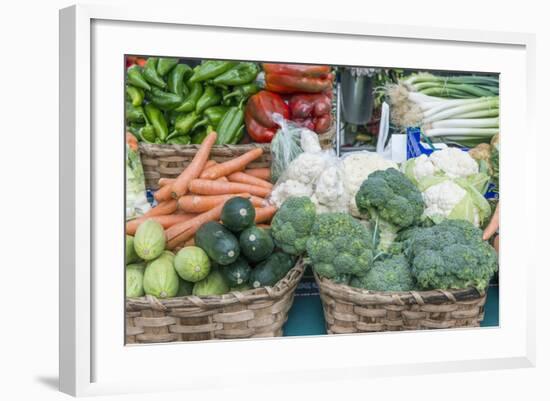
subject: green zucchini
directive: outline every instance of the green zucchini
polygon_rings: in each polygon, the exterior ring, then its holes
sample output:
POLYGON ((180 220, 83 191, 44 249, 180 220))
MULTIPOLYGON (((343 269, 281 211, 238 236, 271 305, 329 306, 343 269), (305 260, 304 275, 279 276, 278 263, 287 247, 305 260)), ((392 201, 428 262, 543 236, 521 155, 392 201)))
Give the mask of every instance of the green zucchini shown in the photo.
POLYGON ((254 224, 255 218, 255 210, 250 200, 242 197, 234 197, 226 202, 223 207, 221 215, 221 220, 224 226, 236 233, 237 233, 254 224))
POLYGON ((252 271, 249 280, 250 285, 254 288, 257 288, 265 286, 273 286, 285 276, 294 265, 294 259, 292 256, 282 252, 275 252, 264 261, 257 265, 252 271))
POLYGON ((251 272, 251 268, 245 259, 240 256, 236 261, 228 265, 221 268, 222 273, 224 276, 226 281, 230 287, 235 287, 239 286, 248 281, 251 272))
POLYGON ((240 250, 237 238, 226 228, 222 225, 216 222, 208 222, 200 227, 195 234, 195 245, 204 250, 210 259, 220 265, 227 265, 236 261, 240 254, 240 250))
POLYGON ((239 238, 239 242, 242 254, 251 262, 259 262, 267 258, 273 251, 274 247, 274 243, 271 237, 267 231, 260 227, 252 226, 242 231, 239 238))

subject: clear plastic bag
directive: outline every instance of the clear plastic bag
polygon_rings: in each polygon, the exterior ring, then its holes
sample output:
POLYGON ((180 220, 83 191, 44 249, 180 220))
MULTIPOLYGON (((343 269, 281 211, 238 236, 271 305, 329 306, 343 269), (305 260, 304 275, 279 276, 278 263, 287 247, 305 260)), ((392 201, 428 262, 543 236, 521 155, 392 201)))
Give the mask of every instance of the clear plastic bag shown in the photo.
POLYGON ((144 173, 139 154, 139 152, 127 143, 126 146, 126 219, 129 220, 140 216, 147 212, 151 207, 147 199, 146 193, 144 173))
POLYGON ((272 117, 273 121, 281 127, 278 131, 271 143, 272 164, 271 165, 271 175, 273 182, 276 182, 281 175, 285 172, 293 160, 304 152, 309 153, 315 153, 321 150, 318 137, 316 133, 306 128, 301 127, 290 121, 284 119, 279 113, 274 113, 272 117))

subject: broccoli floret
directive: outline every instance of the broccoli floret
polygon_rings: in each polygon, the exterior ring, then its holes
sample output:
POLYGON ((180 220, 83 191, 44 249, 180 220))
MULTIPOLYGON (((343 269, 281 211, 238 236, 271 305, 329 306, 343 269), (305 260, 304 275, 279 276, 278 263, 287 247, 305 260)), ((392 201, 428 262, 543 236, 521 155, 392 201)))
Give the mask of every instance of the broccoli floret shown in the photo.
POLYGON ((316 272, 320 275, 339 282, 347 281, 347 275, 364 275, 371 267, 373 260, 373 234, 363 225, 346 213, 324 213, 318 215, 311 231, 311 235, 307 243, 307 253, 310 258, 316 272))
POLYGON ((273 218, 271 226, 271 231, 275 244, 286 253, 294 255, 302 254, 305 250, 307 241, 316 216, 316 210, 315 206, 308 197, 291 197, 285 200, 273 218))
POLYGON ((487 242, 482 240, 482 231, 466 220, 445 220, 441 223, 429 228, 418 228, 408 231, 404 243, 405 252, 411 264, 411 271, 421 289, 458 289, 470 287, 475 287, 480 290, 485 290, 491 277, 498 270, 498 261, 496 252, 487 242))
POLYGON ((385 250, 393 241, 398 231, 419 223, 424 209, 424 202, 421 193, 411 180, 402 173, 394 168, 376 171, 369 175, 367 179, 363 182, 355 197, 356 203, 361 213, 367 213, 376 226, 376 230, 380 231, 380 241, 379 248, 385 250))
POLYGON ((376 261, 371 269, 363 276, 354 277, 350 283, 351 286, 376 291, 409 291, 415 289, 415 283, 413 279, 408 261, 404 255, 399 254, 376 261))

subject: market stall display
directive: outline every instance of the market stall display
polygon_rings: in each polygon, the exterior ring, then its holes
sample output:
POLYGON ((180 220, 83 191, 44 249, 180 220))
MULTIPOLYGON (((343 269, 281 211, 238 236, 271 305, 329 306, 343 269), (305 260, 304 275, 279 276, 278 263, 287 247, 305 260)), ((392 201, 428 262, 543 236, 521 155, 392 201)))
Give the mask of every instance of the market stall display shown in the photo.
POLYGON ((128 66, 126 116, 130 152, 140 151, 134 166, 140 183, 137 192, 143 198, 143 187, 153 192, 153 203, 126 216, 126 342, 133 343, 280 336, 304 270, 311 268, 322 302, 328 334, 477 326, 483 318, 488 286, 498 271, 498 186, 499 178, 498 79, 488 76, 456 75, 374 69, 344 68, 350 76, 381 85, 370 89, 359 109, 348 92, 342 127, 337 125, 335 85, 341 67, 214 60, 192 63, 173 58, 134 58, 128 66), (347 126, 354 125, 353 133, 380 117, 375 112, 384 100, 389 103, 392 124, 387 132, 388 143, 340 154, 347 126), (410 128, 418 129, 426 150, 395 162, 387 150, 393 135, 407 133, 410 128))

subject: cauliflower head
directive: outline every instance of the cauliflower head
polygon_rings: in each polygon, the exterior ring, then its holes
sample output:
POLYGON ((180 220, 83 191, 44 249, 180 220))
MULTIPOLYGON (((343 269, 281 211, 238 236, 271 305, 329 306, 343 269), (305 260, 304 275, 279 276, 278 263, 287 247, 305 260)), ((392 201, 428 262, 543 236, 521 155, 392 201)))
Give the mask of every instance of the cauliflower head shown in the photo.
POLYGON ((322 153, 301 153, 298 157, 291 162, 287 169, 287 179, 294 180, 306 185, 312 185, 326 167, 327 161, 327 157, 322 153))
POLYGON ((286 253, 294 255, 302 254, 306 248, 306 243, 308 239, 315 220, 316 214, 315 206, 308 197, 289 197, 281 206, 273 218, 271 225, 271 233, 276 245, 286 253))
POLYGON ((424 154, 418 157, 408 160, 401 165, 401 171, 405 174, 416 184, 425 178, 436 176, 445 176, 451 178, 455 178, 468 177, 479 173, 479 166, 475 159, 468 153, 456 148, 446 148, 433 152, 429 157, 424 154))
POLYGON ((354 216, 362 218, 367 217, 361 213, 357 207, 355 200, 355 196, 363 181, 374 171, 383 170, 390 168, 398 168, 398 165, 393 161, 385 159, 377 153, 371 152, 358 152, 345 157, 343 160, 344 178, 344 188, 349 201, 349 211, 354 216))
POLYGON ((321 276, 340 281, 344 278, 353 275, 363 275, 371 268, 373 261, 373 234, 369 229, 346 213, 324 213, 318 215, 312 228, 306 247, 308 255, 316 272, 321 276))
POLYGON ((312 186, 306 185, 300 182, 295 180, 290 179, 276 185, 271 194, 270 199, 271 203, 279 207, 288 199, 291 197, 299 197, 304 196, 308 197, 312 195, 313 191, 312 186))
POLYGON ((420 188, 423 189, 422 196, 426 207, 424 211, 423 217, 428 218, 435 223, 440 223, 443 219, 466 220, 478 228, 491 214, 490 206, 488 202, 468 179, 460 178, 452 179, 445 177, 430 177, 420 181, 420 188))
POLYGON ((476 161, 468 153, 456 148, 449 147, 432 153, 429 158, 436 170, 441 171, 447 176, 453 178, 470 176, 479 172, 479 167, 476 161))

